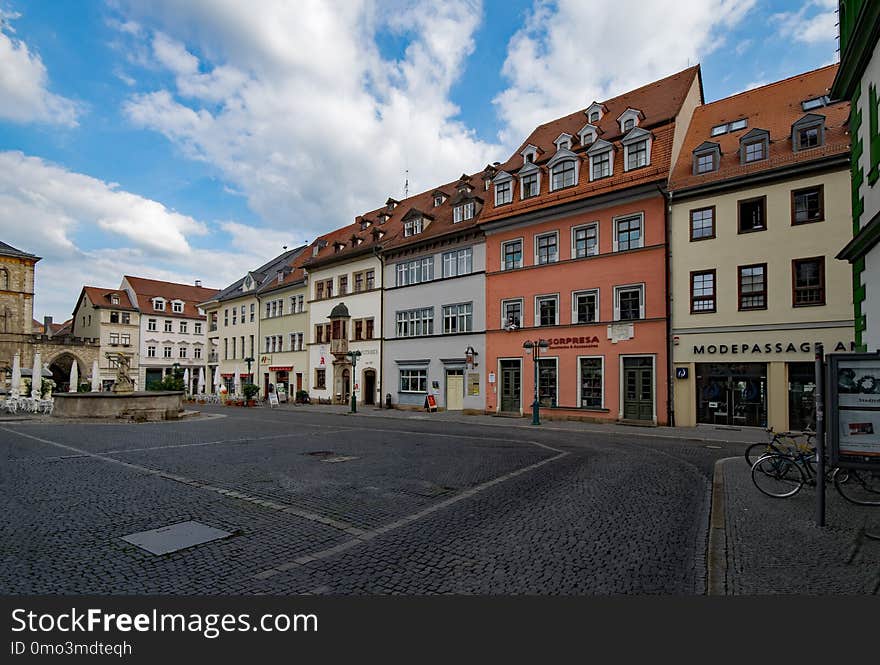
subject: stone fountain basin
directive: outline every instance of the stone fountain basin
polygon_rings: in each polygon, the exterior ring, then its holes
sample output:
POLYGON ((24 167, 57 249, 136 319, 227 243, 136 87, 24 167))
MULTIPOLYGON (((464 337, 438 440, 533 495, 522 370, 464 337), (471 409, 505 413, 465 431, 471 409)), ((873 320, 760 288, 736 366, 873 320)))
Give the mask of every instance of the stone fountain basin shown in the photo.
POLYGON ((137 421, 159 421, 179 419, 183 411, 182 406, 184 391, 137 391, 126 393, 99 392, 77 393, 54 393, 54 405, 51 416, 62 418, 90 418, 119 419, 137 421))

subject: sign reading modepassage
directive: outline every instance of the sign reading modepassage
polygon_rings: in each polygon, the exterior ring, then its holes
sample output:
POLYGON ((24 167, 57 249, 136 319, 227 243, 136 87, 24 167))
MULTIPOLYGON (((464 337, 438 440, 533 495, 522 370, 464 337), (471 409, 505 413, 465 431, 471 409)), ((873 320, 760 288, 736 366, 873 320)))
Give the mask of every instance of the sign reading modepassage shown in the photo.
POLYGON ((875 467, 880 465, 880 354, 833 354, 829 357, 830 373, 829 397, 831 406, 829 431, 833 465, 846 467, 875 467))
MULTIPOLYGON (((789 342, 769 342, 764 343, 720 344, 693 344, 693 351, 694 355, 717 355, 721 354, 746 355, 763 355, 793 353, 815 353, 815 344, 810 342, 804 342, 797 344, 789 342)), ((834 353, 850 351, 855 347, 853 343, 847 344, 839 340, 834 348, 834 353)))

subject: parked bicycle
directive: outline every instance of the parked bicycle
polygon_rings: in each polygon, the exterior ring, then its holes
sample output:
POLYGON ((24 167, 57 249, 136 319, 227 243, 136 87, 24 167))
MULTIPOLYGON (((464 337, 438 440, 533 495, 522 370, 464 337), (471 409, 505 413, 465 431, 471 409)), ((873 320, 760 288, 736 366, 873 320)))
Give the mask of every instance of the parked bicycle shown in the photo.
POLYGON ((754 467, 755 462, 762 456, 775 453, 784 454, 795 452, 800 449, 809 450, 814 449, 815 432, 808 430, 801 432, 775 432, 772 426, 765 431, 773 435, 769 442, 758 442, 746 447, 745 458, 750 468, 754 467))

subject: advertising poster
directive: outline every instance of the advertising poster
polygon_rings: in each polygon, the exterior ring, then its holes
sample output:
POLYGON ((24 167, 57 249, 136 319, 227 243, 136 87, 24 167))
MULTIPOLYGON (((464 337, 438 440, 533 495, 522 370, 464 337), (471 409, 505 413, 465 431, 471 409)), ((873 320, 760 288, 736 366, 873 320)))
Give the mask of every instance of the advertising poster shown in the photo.
POLYGON ((842 462, 853 461, 864 463, 880 462, 880 358, 875 354, 848 354, 839 356, 831 355, 831 369, 832 423, 834 427, 832 431, 833 456, 842 462))

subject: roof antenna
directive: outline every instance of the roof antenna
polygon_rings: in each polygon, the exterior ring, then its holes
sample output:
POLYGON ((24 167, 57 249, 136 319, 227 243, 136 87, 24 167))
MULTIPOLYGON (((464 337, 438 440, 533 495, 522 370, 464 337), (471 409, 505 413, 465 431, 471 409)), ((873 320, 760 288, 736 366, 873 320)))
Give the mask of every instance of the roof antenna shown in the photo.
POLYGON ((405 172, 406 176, 405 181, 404 195, 404 199, 408 198, 408 191, 409 187, 408 176, 408 167, 405 172))

